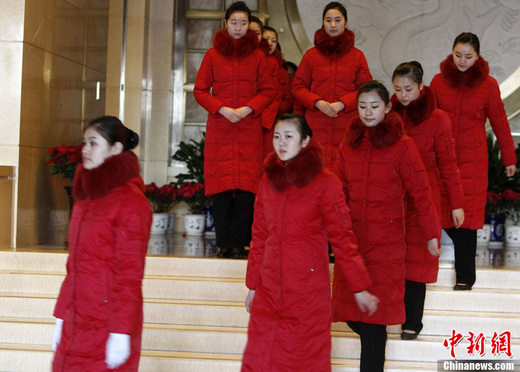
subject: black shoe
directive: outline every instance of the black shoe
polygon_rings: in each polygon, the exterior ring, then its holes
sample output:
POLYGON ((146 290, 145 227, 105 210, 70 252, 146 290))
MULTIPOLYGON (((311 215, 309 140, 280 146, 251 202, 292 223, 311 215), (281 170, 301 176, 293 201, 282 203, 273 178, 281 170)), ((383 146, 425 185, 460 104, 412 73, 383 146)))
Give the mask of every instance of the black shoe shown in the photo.
POLYGON ((230 257, 234 259, 240 259, 244 258, 245 255, 244 254, 243 249, 237 248, 233 248, 230 254, 230 257))
POLYGON ((406 332, 402 332, 401 335, 401 339, 404 340, 413 340, 417 338, 418 334, 417 332, 411 333, 406 332))
POLYGON ((469 285, 467 284, 461 284, 457 283, 453 288, 453 290, 458 291, 463 291, 470 290, 473 288, 469 285))
POLYGON ((228 258, 230 257, 230 253, 229 250, 221 248, 218 248, 219 250, 217 254, 217 257, 220 258, 228 258))

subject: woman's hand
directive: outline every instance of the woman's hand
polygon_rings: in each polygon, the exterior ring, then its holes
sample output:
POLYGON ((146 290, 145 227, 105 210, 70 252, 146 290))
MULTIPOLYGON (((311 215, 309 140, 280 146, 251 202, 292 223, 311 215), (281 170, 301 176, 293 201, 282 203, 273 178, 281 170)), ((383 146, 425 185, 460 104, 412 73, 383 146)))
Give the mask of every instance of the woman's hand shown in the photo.
POLYGON ((245 301, 246 308, 247 312, 251 312, 250 311, 255 294, 255 290, 249 290, 248 294, 245 301))
POLYGON ((237 113, 236 109, 229 108, 231 107, 222 106, 219 111, 219 113, 225 117, 228 120, 233 123, 235 123, 239 122, 243 118, 240 113, 237 113))
POLYGON ((251 114, 253 110, 248 106, 244 106, 235 110, 235 113, 241 117, 242 119, 246 117, 250 114, 251 114))
POLYGON ((452 211, 452 217, 454 225, 455 228, 459 228, 463 223, 465 218, 464 210, 461 208, 453 210, 452 211))
POLYGON ((323 100, 317 100, 315 104, 316 108, 318 108, 321 112, 330 117, 333 118, 337 117, 337 113, 336 110, 332 104, 323 100))
POLYGON ((376 311, 378 307, 379 299, 366 290, 354 294, 355 299, 359 307, 362 312, 368 311, 368 315, 370 316, 376 311))
POLYGON ((506 176, 509 177, 513 177, 516 171, 516 165, 510 165, 512 166, 507 166, 505 169, 506 176))
POLYGON ((341 101, 338 101, 333 103, 332 102, 331 106, 336 113, 336 114, 343 110, 345 108, 345 104, 341 101))
POLYGON ((427 241, 427 248, 430 254, 437 257, 441 255, 442 251, 442 250, 439 245, 439 242, 437 238, 433 238, 433 239, 427 241))

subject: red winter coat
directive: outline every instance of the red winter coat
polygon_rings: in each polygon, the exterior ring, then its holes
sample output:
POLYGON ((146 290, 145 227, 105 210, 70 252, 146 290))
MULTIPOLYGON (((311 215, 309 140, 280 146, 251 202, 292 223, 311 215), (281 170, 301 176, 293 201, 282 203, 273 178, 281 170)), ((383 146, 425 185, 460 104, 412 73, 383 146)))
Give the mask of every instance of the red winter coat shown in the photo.
MULTIPOLYGON (((461 175, 465 198, 464 208, 465 220, 461 228, 478 229, 483 227, 488 181, 488 156, 486 132, 485 125, 488 118, 498 141, 502 157, 502 161, 505 166, 516 164, 515 148, 497 82, 490 76, 488 63, 480 56, 473 66, 465 72, 460 72, 453 61, 453 57, 449 55, 441 64, 441 73, 436 75, 431 82, 431 88, 435 94, 438 105, 441 109, 447 112, 451 120, 453 134, 456 146, 458 165, 461 175)), ((444 228, 454 227, 448 208, 442 207, 442 224, 444 228)), ((443 200, 444 205, 448 200, 443 200)))
POLYGON ((327 166, 331 165, 336 156, 339 144, 343 138, 346 127, 357 114, 357 92, 362 84, 372 79, 364 54, 354 46, 354 33, 348 29, 340 35, 335 37, 328 36, 322 28, 315 33, 314 47, 306 52, 296 72, 292 85, 293 98, 306 108, 305 116, 314 133, 314 140, 320 143, 325 147, 326 161, 327 166), (315 107, 315 103, 319 100, 324 100, 330 103, 341 101, 345 104, 345 109, 339 112, 337 118, 330 118, 315 107))
POLYGON ((356 239, 351 229, 350 216, 338 178, 324 167, 322 150, 310 144, 286 165, 279 160, 273 151, 265 161, 265 170, 256 199, 252 241, 248 262, 246 282, 247 287, 256 291, 252 306, 248 334, 248 342, 244 353, 242 371, 272 372, 281 371, 313 372, 330 371, 331 335, 331 296, 328 245, 330 241, 336 257, 336 268, 345 275, 349 290, 356 293, 365 290, 371 282, 357 249, 356 239))
POLYGON ((359 243, 359 248, 374 284, 367 290, 380 299, 377 311, 371 316, 359 310, 352 294, 346 285, 343 273, 338 270, 334 270, 333 299, 333 321, 361 321, 367 323, 388 325, 393 324, 402 324, 405 320, 404 297, 406 244, 405 243, 405 194, 409 192, 417 209, 417 217, 423 230, 426 239, 440 238, 441 229, 431 195, 431 190, 427 174, 416 146, 412 139, 403 133, 402 122, 396 113, 390 112, 386 119, 373 128, 366 128, 358 117, 347 130, 339 152, 335 168, 343 182, 343 186, 351 212, 353 228, 359 243))
MULTIPOLYGON (((451 131, 451 125, 448 115, 443 111, 437 108, 433 93, 429 87, 424 86, 420 96, 407 106, 403 106, 394 94, 391 100, 393 110, 400 114, 403 121, 406 134, 415 141, 429 177, 433 197, 440 223, 441 207, 441 182, 448 190, 450 212, 463 207, 464 198, 460 176, 455 153, 455 144, 451 131)), ((406 260, 406 279, 417 282, 428 283, 436 282, 438 270, 438 257, 431 255, 427 249, 427 242, 417 216, 417 212, 412 198, 408 196, 407 201, 406 228, 406 243, 407 247, 406 260)))
POLYGON ((109 333, 129 334, 131 338, 131 357, 116 371, 137 371, 140 356, 143 315, 143 302, 141 289, 145 260, 152 219, 150 204, 144 195, 144 184, 139 175, 139 161, 132 152, 126 151, 121 154, 107 158, 101 166, 91 170, 85 170, 79 165, 74 182, 73 193, 75 201, 69 227, 69 237, 70 251, 67 263, 67 275, 63 283, 53 316, 64 320, 61 339, 53 363, 53 371, 109 371, 105 362, 105 346, 109 333))
POLYGON ((198 72, 194 89, 194 96, 198 103, 208 111, 209 115, 207 120, 204 157, 205 189, 206 195, 211 195, 229 190, 238 189, 256 193, 262 170, 263 150, 263 141, 260 114, 271 102, 275 95, 275 90, 265 55, 258 47, 258 37, 252 29, 242 38, 234 40, 225 29, 217 32, 213 41, 213 48, 209 49, 204 58, 198 72), (224 106, 235 108, 250 106, 254 111, 235 125, 217 112, 224 106))

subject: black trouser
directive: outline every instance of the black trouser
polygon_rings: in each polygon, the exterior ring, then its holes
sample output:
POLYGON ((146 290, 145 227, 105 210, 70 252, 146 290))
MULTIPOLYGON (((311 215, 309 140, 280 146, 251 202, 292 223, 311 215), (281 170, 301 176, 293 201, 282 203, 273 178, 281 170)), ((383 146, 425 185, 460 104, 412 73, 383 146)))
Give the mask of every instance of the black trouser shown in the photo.
POLYGON ((417 282, 406 280, 405 283, 405 294, 404 299, 406 315, 406 321, 402 326, 402 330, 411 330, 419 334, 423 327, 422 319, 424 310, 424 306, 426 291, 426 284, 424 283, 417 282))
POLYGON ((386 325, 372 324, 361 322, 356 322, 348 321, 346 322, 353 331, 360 335, 361 343, 361 351, 360 372, 384 372, 385 354, 386 342, 387 338, 386 325))
POLYGON ((212 196, 212 204, 217 246, 222 249, 229 251, 235 248, 242 249, 250 244, 251 238, 251 230, 253 218, 255 195, 254 193, 236 189, 238 190, 231 190, 216 194, 212 196))
POLYGON ((477 240, 477 231, 475 230, 464 228, 450 228, 445 230, 448 235, 452 240, 454 245, 455 259, 456 283, 466 284, 472 287, 476 280, 476 269, 475 264, 477 240))

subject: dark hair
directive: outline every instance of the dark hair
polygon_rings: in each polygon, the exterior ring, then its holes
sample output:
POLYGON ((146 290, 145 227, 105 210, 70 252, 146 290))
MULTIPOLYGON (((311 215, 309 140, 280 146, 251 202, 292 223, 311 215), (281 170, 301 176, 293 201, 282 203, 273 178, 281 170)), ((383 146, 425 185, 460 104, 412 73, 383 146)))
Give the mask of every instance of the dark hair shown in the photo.
POLYGON ((392 83, 396 77, 407 77, 417 84, 421 84, 423 81, 423 76, 424 72, 422 67, 420 63, 416 61, 412 61, 408 62, 404 62, 398 65, 394 71, 392 77, 392 83))
POLYGON ((238 1, 233 3, 232 3, 230 7, 226 10, 225 18, 226 22, 234 12, 241 12, 246 13, 248 17, 248 21, 250 21, 251 17, 251 11, 243 1, 238 1))
POLYGON ((253 15, 252 14, 249 18, 249 23, 257 23, 260 27, 260 28, 263 33, 264 27, 263 22, 257 17, 253 15))
POLYGON ((130 129, 124 126, 122 122, 117 117, 111 116, 102 116, 91 121, 85 129, 91 128, 95 129, 112 147, 117 142, 122 143, 124 150, 130 150, 136 147, 139 142, 139 137, 137 133, 130 129))
POLYGON ((346 8, 340 3, 338 2, 331 2, 325 6, 322 17, 322 22, 325 18, 325 16, 327 12, 331 9, 336 9, 341 12, 345 19, 345 21, 348 21, 347 12, 346 8))
POLYGON ((475 34, 468 32, 463 32, 455 38, 455 39, 452 50, 454 49, 456 45, 460 43, 463 44, 470 44, 478 55, 480 54, 480 43, 478 38, 475 34))
POLYGON ((290 68, 291 67, 296 71, 298 67, 294 62, 288 61, 287 60, 287 64, 290 68))
POLYGON ((387 106, 390 101, 390 98, 389 93, 387 89, 383 84, 376 80, 372 80, 363 84, 359 90, 357 96, 357 100, 359 100, 360 95, 364 93, 375 92, 376 92, 387 106))
POLYGON ((281 115, 277 118, 274 128, 280 122, 284 121, 288 121, 293 123, 297 125, 297 130, 301 136, 301 141, 305 140, 308 137, 312 137, 313 133, 306 119, 302 115, 294 113, 286 113, 281 115))
POLYGON ((278 40, 278 34, 276 30, 277 29, 273 29, 275 28, 269 26, 265 26, 263 29, 263 31, 269 31, 274 32, 278 40))

